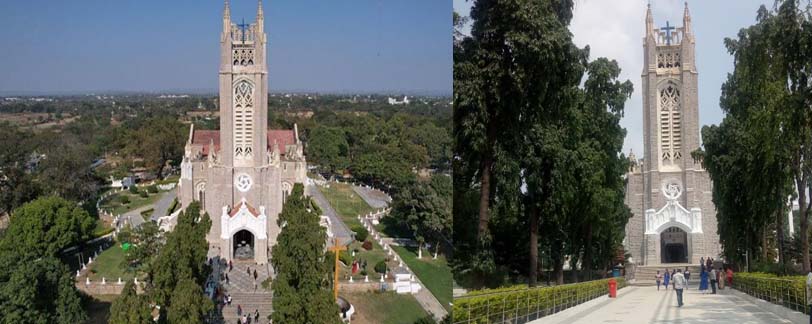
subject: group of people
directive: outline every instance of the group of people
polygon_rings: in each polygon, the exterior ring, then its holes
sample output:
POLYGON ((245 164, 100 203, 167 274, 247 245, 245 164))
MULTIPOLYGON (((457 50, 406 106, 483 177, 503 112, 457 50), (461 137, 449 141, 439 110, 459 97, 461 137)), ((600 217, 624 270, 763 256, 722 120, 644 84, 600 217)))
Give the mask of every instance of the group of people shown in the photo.
MULTIPOLYGON (((712 291, 711 294, 716 294, 718 289, 724 289, 725 284, 732 286, 733 278, 733 270, 729 267, 724 267, 714 268, 713 264, 714 260, 708 256, 708 258, 702 257, 700 260, 700 276, 699 291, 704 294, 708 293, 709 287, 712 291)), ((680 269, 672 269, 669 273, 669 269, 665 269, 664 273, 657 271, 655 278, 658 292, 662 284, 667 292, 669 285, 671 285, 677 294, 677 299, 679 308, 683 305, 683 297, 682 299, 683 290, 687 288, 691 273, 687 266, 684 272, 680 269)))

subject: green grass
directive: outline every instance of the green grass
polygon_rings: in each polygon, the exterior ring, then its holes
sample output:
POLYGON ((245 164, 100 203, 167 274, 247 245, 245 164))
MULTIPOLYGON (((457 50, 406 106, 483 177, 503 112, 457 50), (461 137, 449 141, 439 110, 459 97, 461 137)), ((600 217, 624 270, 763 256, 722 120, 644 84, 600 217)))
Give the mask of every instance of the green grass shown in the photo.
POLYGON ((356 224, 360 226, 360 222, 355 218, 359 215, 364 215, 376 210, 371 207, 357 194, 353 191, 350 185, 346 184, 331 183, 329 188, 318 187, 322 192, 330 204, 345 223, 345 224, 351 228, 356 224))
POLYGON ((125 259, 125 253, 119 245, 115 243, 115 245, 102 252, 93 262, 89 267, 88 273, 91 280, 94 281, 100 281, 104 278, 106 278, 107 282, 116 282, 119 277, 124 281, 131 280, 134 278, 134 273, 128 269, 125 259))
POLYGON ((415 247, 408 248, 400 246, 391 246, 394 250, 403 260, 421 281, 446 309, 450 310, 450 304, 452 300, 452 278, 451 271, 444 256, 438 255, 438 259, 432 259, 432 254, 428 251, 424 250, 422 259, 417 259, 417 251, 415 247))
POLYGON ((157 193, 151 194, 147 197, 143 198, 136 194, 132 194, 128 191, 121 191, 106 198, 102 201, 101 208, 111 212, 115 215, 122 215, 130 211, 146 206, 155 204, 159 200, 163 193, 160 191, 157 193), (126 196, 131 200, 127 205, 121 204, 119 198, 121 196, 126 196))
MULTIPOLYGON (((353 249, 357 249, 360 251, 352 258, 355 260, 367 260, 367 266, 366 270, 370 280, 378 280, 381 275, 374 271, 374 265, 383 260, 387 259, 388 255, 374 240, 370 240, 373 241, 373 248, 369 252, 361 247, 361 243, 356 241, 350 244, 347 251, 342 251, 341 254, 348 253, 351 255, 353 249)), ((341 273, 342 278, 349 276, 351 271, 351 267, 342 268, 341 273)), ((360 271, 353 276, 354 280, 363 280, 364 276, 360 275, 360 271)), ((390 262, 390 267, 396 265, 390 262)))
POLYGON ((342 294, 356 309, 356 313, 359 320, 354 320, 353 323, 371 323, 394 324, 411 324, 419 319, 428 315, 422 308, 412 295, 400 295, 390 291, 388 292, 373 292, 342 294))

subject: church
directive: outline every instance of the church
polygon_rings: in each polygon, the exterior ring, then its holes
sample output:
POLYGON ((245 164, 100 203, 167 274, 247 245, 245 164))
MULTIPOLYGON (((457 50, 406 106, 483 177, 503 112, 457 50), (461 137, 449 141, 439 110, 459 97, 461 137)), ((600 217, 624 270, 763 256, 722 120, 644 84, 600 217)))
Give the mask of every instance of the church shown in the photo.
POLYGON ((220 39, 219 92, 220 130, 197 130, 191 125, 181 167, 181 177, 178 187, 179 200, 183 209, 196 200, 211 218, 212 226, 207 238, 211 247, 227 260, 250 260, 259 264, 267 264, 270 258, 270 250, 276 242, 280 229, 277 220, 285 199, 296 183, 304 183, 306 179, 306 162, 297 128, 281 130, 268 130, 268 97, 267 36, 264 32, 264 15, 261 1, 259 1, 255 22, 251 24, 236 24, 231 21, 230 6, 226 0, 223 17, 223 27, 220 39))
POLYGON ((695 62, 695 39, 691 24, 691 16, 686 2, 682 27, 674 27, 667 23, 662 29, 655 26, 650 6, 647 11, 645 24, 646 32, 643 43, 644 61, 642 76, 644 146, 645 159, 638 159, 630 153, 631 167, 626 175, 627 181, 625 202, 633 214, 625 227, 624 249, 632 255, 632 262, 637 264, 654 265, 673 263, 689 263, 698 264, 701 257, 718 257, 720 250, 715 207, 712 201, 712 184, 708 174, 699 161, 692 158, 691 153, 700 147, 698 103, 698 73, 695 62))

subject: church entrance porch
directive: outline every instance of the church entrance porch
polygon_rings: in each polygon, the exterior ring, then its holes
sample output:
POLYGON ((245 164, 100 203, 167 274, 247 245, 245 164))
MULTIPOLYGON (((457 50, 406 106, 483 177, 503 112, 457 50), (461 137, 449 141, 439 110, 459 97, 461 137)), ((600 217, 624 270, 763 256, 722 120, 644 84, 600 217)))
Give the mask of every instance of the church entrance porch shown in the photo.
POLYGON ((254 258, 255 245, 254 236, 250 231, 246 230, 241 230, 234 234, 232 242, 234 250, 233 253, 234 259, 239 260, 253 260, 254 258))
POLYGON ((669 227, 660 234, 661 256, 661 263, 688 263, 689 258, 688 247, 688 233, 677 227, 669 227))

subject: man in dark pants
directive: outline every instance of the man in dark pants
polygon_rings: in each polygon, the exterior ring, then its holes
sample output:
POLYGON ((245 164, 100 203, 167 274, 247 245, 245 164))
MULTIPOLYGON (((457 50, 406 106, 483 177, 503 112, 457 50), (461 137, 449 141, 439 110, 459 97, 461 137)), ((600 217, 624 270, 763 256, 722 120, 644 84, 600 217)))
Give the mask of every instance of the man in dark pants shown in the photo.
POLYGON ((709 277, 712 289, 712 294, 716 294, 717 292, 717 273, 716 269, 712 268, 709 274, 709 277))
POLYGON ((677 269, 676 273, 672 278, 677 296, 678 307, 683 307, 683 291, 687 285, 687 281, 684 276, 681 272, 681 269, 677 269))

